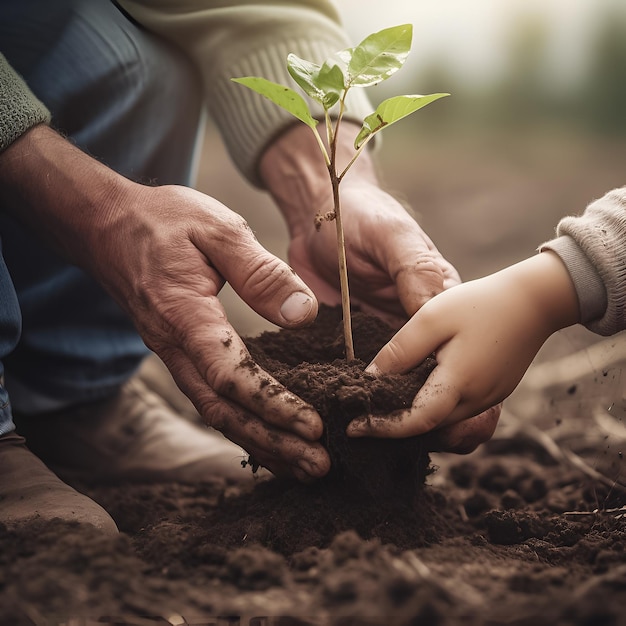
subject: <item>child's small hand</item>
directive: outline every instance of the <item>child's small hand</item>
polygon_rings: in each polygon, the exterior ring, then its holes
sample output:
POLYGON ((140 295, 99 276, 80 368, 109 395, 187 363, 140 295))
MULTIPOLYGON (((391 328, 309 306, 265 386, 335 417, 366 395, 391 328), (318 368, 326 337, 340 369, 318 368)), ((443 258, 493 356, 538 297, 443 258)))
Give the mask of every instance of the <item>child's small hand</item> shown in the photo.
POLYGON ((416 396, 411 407, 386 416, 366 416, 353 421, 348 428, 348 435, 399 438, 421 434, 477 416, 500 403, 514 390, 545 340, 554 332, 578 321, 578 301, 571 278, 559 257, 550 252, 544 252, 492 275, 448 289, 427 302, 395 336, 380 351, 367 369, 374 374, 407 372, 434 352, 438 364, 416 396))

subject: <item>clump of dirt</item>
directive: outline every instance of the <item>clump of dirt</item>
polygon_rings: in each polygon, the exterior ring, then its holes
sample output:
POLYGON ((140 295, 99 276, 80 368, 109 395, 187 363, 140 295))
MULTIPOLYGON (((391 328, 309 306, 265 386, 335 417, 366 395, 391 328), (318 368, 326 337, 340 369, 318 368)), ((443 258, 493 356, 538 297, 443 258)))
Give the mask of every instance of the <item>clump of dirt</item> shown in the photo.
POLYGON ((308 329, 265 333, 247 342, 254 360, 271 373, 285 386, 317 409, 326 427, 322 439, 329 452, 333 469, 322 485, 323 491, 331 491, 334 487, 358 499, 369 498, 376 502, 403 500, 412 506, 429 471, 430 458, 420 436, 403 439, 348 438, 345 427, 356 417, 366 415, 391 415, 394 411, 408 408, 435 365, 435 360, 430 358, 406 375, 387 375, 379 378, 365 372, 365 368, 378 351, 394 334, 394 330, 378 318, 358 312, 353 313, 355 360, 348 364, 343 356, 343 331, 340 308, 322 306, 314 324, 308 329))

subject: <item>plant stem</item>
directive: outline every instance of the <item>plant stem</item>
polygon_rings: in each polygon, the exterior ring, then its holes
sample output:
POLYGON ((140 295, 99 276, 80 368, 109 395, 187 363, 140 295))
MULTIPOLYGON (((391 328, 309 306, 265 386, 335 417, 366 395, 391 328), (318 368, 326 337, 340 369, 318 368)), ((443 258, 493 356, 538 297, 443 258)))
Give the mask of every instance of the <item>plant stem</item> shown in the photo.
POLYGON ((369 141, 375 134, 370 134, 364 141, 358 149, 344 169, 338 177, 338 181, 341 182, 341 181, 347 172, 357 159, 366 146, 369 141))
POLYGON ((316 128, 312 128, 313 133, 315 137, 324 159, 326 166, 329 167, 331 166, 331 158, 330 158, 322 140, 316 128))
POLYGON ((340 102, 340 111, 333 130, 331 119, 326 114, 326 123, 330 152, 330 162, 328 166, 332 187, 336 230, 340 283, 340 287, 346 360, 350 362, 355 359, 352 330, 350 302, 344 232, 340 204, 339 185, 342 179, 337 173, 336 151, 339 128, 344 110, 344 101, 347 92, 347 88, 340 102))
MULTIPOLYGON (((334 132, 331 119, 328 110, 325 110, 325 120, 327 139, 329 150, 331 150, 334 143, 334 132)), ((328 161, 327 166, 331 163, 328 161)))
POLYGON ((334 169, 330 173, 332 184, 336 229, 341 295, 343 324, 346 359, 349 363, 355 359, 352 331, 350 303, 345 246, 342 218, 340 207, 339 186, 339 180, 334 169))

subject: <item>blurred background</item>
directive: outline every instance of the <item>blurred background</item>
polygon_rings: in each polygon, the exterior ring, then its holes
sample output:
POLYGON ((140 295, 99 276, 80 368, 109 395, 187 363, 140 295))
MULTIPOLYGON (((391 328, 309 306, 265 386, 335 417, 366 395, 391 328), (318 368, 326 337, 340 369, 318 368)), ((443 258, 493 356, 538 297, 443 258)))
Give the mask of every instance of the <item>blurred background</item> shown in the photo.
MULTIPOLYGON (((386 130, 376 156, 385 186, 414 210, 419 223, 466 280, 489 273, 532 254, 541 242, 552 237, 560 216, 581 212, 590 201, 626 182, 626 3, 622 0, 412 0, 387 0, 383 3, 364 3, 360 0, 337 0, 345 28, 355 44, 372 32, 402 23, 414 24, 412 51, 404 68, 386 82, 367 90, 373 106, 389 95, 448 91, 453 94, 386 130)), ((260 241, 276 254, 286 259, 286 230, 275 207, 264 194, 248 185, 233 169, 214 128, 208 128, 198 187, 245 215, 260 241)), ((227 287, 223 294, 230 318, 241 334, 255 334, 272 326, 249 310, 227 287)))

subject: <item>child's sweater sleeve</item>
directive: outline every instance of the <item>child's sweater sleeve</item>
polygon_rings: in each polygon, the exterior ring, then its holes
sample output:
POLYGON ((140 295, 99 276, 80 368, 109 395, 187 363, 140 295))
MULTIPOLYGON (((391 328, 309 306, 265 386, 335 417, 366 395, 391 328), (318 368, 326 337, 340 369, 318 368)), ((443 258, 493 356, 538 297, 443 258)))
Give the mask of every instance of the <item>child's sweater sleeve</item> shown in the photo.
POLYGON ((588 206, 582 216, 562 218, 557 227, 557 238, 541 245, 540 250, 551 250, 558 254, 567 267, 575 286, 578 297, 582 323, 593 332, 603 335, 612 335, 626 328, 626 186, 611 191, 588 206))

